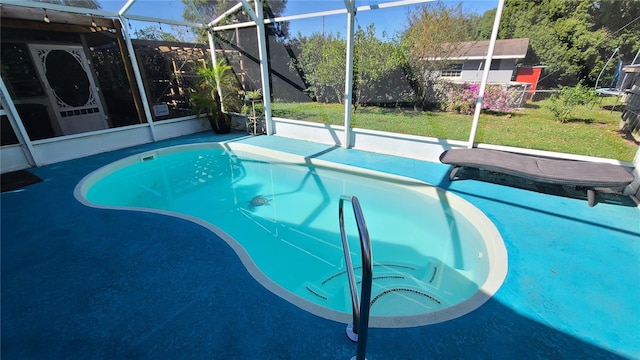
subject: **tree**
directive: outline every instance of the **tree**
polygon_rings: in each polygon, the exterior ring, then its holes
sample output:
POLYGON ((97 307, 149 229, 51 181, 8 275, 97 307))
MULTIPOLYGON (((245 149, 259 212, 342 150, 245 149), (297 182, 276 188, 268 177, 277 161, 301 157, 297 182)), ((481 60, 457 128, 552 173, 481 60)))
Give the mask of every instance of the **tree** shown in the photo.
POLYGON ((307 83, 309 86, 307 90, 315 100, 325 102, 337 102, 342 103, 344 97, 346 46, 345 41, 339 38, 339 34, 335 36, 333 34, 325 35, 315 33, 309 37, 301 37, 298 41, 300 45, 300 53, 295 62, 290 65, 303 73, 307 83))
POLYGON ((135 31, 135 37, 138 39, 148 40, 167 41, 183 41, 171 33, 164 32, 158 25, 151 25, 144 28, 135 31))
POLYGON ((474 40, 485 40, 490 39, 495 17, 498 9, 492 9, 485 12, 478 20, 475 31, 474 40))
POLYGON ((226 116, 223 112, 236 111, 240 111, 240 100, 238 96, 238 84, 236 79, 232 72, 232 66, 226 64, 225 60, 221 59, 215 64, 198 68, 198 74, 201 78, 200 86, 197 92, 191 94, 190 102, 198 118, 203 114, 207 114, 212 127, 216 133, 227 133, 230 129, 230 116, 226 116))
MULTIPOLYGON (((365 29, 358 27, 354 34, 354 47, 353 94, 352 103, 356 109, 361 105, 373 102, 395 102, 406 90, 401 87, 406 84, 396 79, 401 73, 401 66, 398 46, 392 42, 386 42, 376 37, 375 25, 371 24, 365 29)), ((325 35, 317 33, 307 38, 301 36, 293 42, 300 50, 296 60, 290 64, 291 68, 302 74, 308 86, 307 91, 317 101, 343 103, 345 85, 346 47, 346 40, 337 35, 325 35)))
POLYGON ((593 9, 594 28, 603 28, 607 34, 601 52, 602 59, 604 59, 612 53, 616 47, 619 48, 619 52, 627 62, 633 59, 640 49, 640 2, 636 0, 620 0, 614 1, 611 0, 607 1, 597 1, 593 9), (604 54, 602 50, 605 50, 604 54))
MULTIPOLYGON (((621 52, 629 61, 636 53, 640 44, 640 2, 632 0, 511 0, 505 3, 498 36, 502 39, 513 38, 529 38, 531 48, 525 61, 528 65, 546 65, 545 73, 554 75, 547 77, 546 86, 554 87, 558 85, 574 85, 583 80, 587 86, 593 86, 600 71, 615 48, 619 47, 621 52)), ((490 21, 495 15, 495 9, 485 13, 476 32, 476 38, 485 38, 490 31, 490 21)))
POLYGON ((437 72, 447 67, 451 61, 447 60, 460 49, 460 42, 468 41, 472 39, 474 32, 474 16, 463 13, 461 5, 449 7, 438 1, 438 3, 424 5, 408 15, 408 29, 402 34, 401 45, 405 75, 414 91, 416 107, 427 108, 437 104, 444 95, 437 72))
POLYGON ((547 67, 546 74, 556 74, 548 79, 554 79, 556 84, 565 85, 576 84, 579 79, 588 80, 593 71, 596 77, 601 65, 598 48, 605 38, 605 32, 601 29, 594 29, 591 15, 589 14, 593 1, 585 0, 550 1, 546 0, 537 5, 524 2, 516 2, 505 7, 505 17, 501 24, 516 24, 503 28, 501 25, 500 38, 516 38, 525 37, 529 38, 532 51, 529 59, 535 59, 547 67))
POLYGON ((580 83, 574 87, 560 87, 560 91, 558 93, 554 93, 550 99, 550 103, 547 107, 554 115, 559 120, 564 123, 569 121, 576 106, 586 105, 596 100, 597 95, 593 89, 588 87, 585 87, 580 83))
POLYGON ((401 59, 398 46, 391 42, 386 42, 376 37, 375 24, 369 24, 366 29, 358 28, 354 35, 354 95, 353 103, 355 107, 372 102, 380 102, 397 101, 402 90, 403 83, 393 76, 401 72, 401 59))

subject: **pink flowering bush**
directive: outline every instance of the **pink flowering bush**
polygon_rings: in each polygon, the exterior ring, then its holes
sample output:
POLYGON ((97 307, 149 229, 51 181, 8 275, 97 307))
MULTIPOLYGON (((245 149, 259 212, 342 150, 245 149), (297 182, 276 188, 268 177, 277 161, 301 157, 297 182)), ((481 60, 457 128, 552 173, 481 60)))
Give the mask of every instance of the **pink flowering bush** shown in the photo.
MULTIPOLYGON (((474 84, 457 84, 450 89, 448 102, 445 107, 446 110, 456 112, 463 114, 473 114, 479 92, 480 84, 472 83, 474 84)), ((483 109, 498 111, 511 111, 510 102, 513 96, 512 92, 503 90, 500 86, 491 85, 486 87, 484 96, 483 109)))

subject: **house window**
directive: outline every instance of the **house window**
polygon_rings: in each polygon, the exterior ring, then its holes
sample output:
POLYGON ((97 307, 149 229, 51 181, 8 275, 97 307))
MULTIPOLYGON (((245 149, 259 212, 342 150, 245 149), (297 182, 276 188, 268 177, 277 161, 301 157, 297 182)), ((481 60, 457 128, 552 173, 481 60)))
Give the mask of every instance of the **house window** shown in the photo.
POLYGON ((445 69, 441 70, 441 77, 460 77, 461 75, 463 63, 452 63, 447 65, 445 69))

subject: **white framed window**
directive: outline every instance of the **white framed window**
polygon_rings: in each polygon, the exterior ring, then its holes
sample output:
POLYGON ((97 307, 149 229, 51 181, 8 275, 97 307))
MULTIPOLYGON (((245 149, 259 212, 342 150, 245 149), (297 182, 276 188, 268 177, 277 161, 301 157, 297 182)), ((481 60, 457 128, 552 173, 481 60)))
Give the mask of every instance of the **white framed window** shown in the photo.
POLYGON ((447 65, 446 69, 441 70, 440 75, 442 77, 460 77, 461 75, 463 64, 461 63, 452 63, 447 65))

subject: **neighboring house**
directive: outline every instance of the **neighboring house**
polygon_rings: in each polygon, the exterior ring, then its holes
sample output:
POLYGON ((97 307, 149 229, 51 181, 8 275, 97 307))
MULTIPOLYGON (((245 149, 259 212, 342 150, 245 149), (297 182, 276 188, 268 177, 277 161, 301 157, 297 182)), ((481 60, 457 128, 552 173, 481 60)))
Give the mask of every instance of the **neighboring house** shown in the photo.
MULTIPOLYGON (((527 94, 530 89, 535 89, 541 70, 541 66, 536 69, 529 67, 518 67, 516 63, 526 57, 530 39, 525 38, 496 40, 488 76, 487 84, 499 86, 503 91, 511 94, 507 104, 509 108, 521 108, 527 99, 527 94), (524 70, 522 74, 518 75, 519 70, 524 70)), ((432 80, 436 79, 461 84, 480 83, 482 79, 490 43, 490 40, 443 44, 443 51, 448 55, 431 59, 442 64, 439 69, 426 75, 432 80)), ((446 96, 451 94, 445 90, 446 96)), ((435 95, 434 99, 440 101, 435 95)), ((446 85, 442 89, 447 89, 446 85)))
MULTIPOLYGON (((473 41, 460 43, 455 45, 452 54, 439 60, 447 60, 447 67, 440 70, 440 77, 457 82, 481 82, 485 61, 489 46, 489 40, 484 41, 473 41)), ((496 40, 495 46, 488 79, 488 83, 510 83, 515 77, 516 68, 517 61, 525 58, 529 44, 529 39, 525 38, 513 39, 496 40)))

